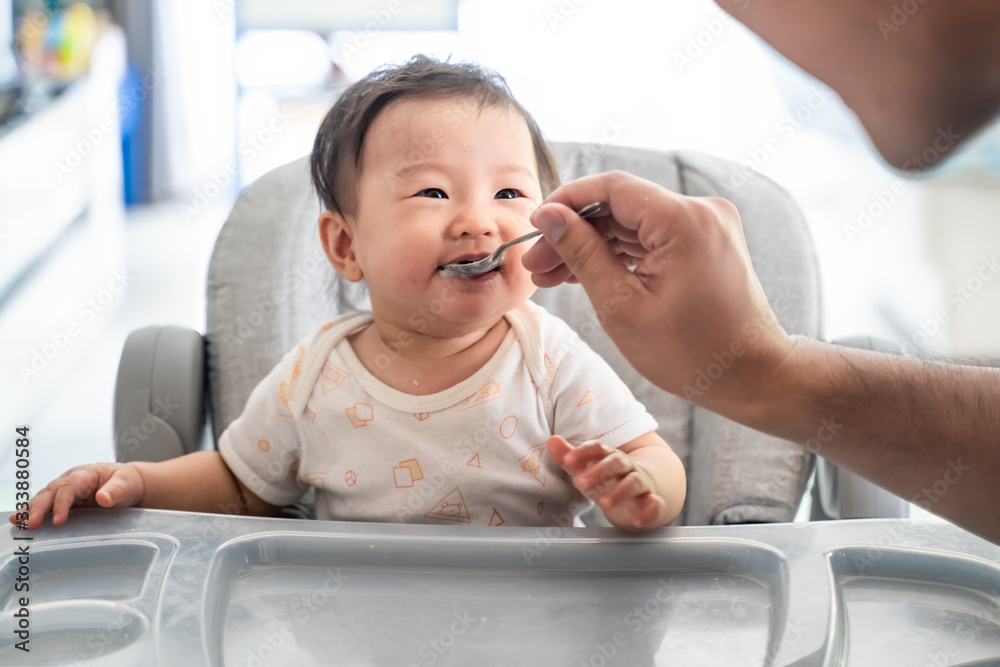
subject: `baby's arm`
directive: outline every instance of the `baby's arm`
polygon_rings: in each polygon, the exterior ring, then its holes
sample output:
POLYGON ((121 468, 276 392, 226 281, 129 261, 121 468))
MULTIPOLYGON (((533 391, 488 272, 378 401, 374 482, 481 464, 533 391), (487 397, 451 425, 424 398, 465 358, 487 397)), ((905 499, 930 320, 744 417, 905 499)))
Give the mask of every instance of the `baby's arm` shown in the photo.
MULTIPOLYGON (((232 473, 217 451, 201 451, 162 462, 98 463, 74 467, 57 478, 36 494, 29 504, 28 529, 38 528, 49 511, 53 516, 53 524, 60 525, 66 521, 70 508, 75 506, 112 508, 139 507, 219 513, 249 514, 259 516, 274 516, 281 508, 265 502, 246 488, 232 473)), ((9 518, 12 524, 23 518, 16 513, 9 518)))
POLYGON ((673 522, 681 511, 686 493, 686 478, 682 463, 666 442, 652 431, 614 449, 597 443, 574 447, 560 436, 551 436, 547 442, 547 449, 556 462, 569 473, 578 489, 598 504, 610 522, 621 530, 632 532, 642 532, 664 526, 673 522))

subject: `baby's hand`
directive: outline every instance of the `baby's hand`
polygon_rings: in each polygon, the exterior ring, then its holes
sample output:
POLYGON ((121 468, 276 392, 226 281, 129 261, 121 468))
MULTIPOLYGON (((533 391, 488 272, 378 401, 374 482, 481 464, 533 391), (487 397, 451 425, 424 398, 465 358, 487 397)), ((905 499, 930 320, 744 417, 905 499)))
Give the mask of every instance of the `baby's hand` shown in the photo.
POLYGON ((548 451, 555 461, 569 473, 576 487, 589 498, 597 502, 609 521, 622 530, 637 532, 655 527, 666 505, 665 501, 657 494, 653 480, 648 473, 625 453, 598 443, 573 446, 560 436, 550 436, 546 443, 548 451))
MULTIPOLYGON (((61 475, 36 494, 29 502, 27 526, 31 530, 40 526, 46 513, 52 512, 54 525, 61 525, 67 520, 70 507, 94 507, 119 508, 135 506, 142 500, 144 489, 143 478, 132 465, 117 463, 96 463, 74 467, 61 475)), ((10 523, 16 524, 24 518, 24 512, 17 512, 9 516, 10 523)))

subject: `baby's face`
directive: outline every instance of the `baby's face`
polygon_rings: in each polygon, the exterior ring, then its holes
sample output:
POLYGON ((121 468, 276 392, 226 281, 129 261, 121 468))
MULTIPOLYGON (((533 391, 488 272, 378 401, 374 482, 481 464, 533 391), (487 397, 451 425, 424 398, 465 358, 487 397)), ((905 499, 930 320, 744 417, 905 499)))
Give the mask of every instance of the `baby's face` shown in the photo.
POLYGON ((479 108, 475 102, 466 99, 402 100, 389 105, 375 120, 367 135, 357 193, 356 215, 348 219, 353 232, 353 249, 368 286, 375 317, 418 332, 449 337, 492 326, 508 311, 530 297, 535 288, 520 261, 530 242, 507 249, 504 263, 494 271, 476 278, 445 277, 441 272, 442 265, 485 257, 504 243, 533 230, 527 218, 542 200, 531 136, 524 120, 515 112, 499 107, 479 108))

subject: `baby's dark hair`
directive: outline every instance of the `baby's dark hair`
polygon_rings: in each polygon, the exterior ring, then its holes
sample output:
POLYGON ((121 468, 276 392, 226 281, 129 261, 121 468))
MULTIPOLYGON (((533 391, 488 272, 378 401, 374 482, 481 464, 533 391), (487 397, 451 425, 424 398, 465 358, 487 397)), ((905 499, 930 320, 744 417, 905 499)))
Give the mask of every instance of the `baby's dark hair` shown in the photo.
POLYGON ((346 215, 354 214, 356 206, 356 188, 362 169, 363 148, 366 135, 378 114, 394 101, 401 99, 415 99, 468 98, 478 102, 480 108, 499 106, 513 110, 523 118, 531 135, 543 198, 559 186, 559 178, 555 161, 534 119, 514 98, 505 81, 499 74, 475 64, 442 62, 423 55, 417 55, 404 65, 386 66, 371 73, 345 90, 324 118, 316 137, 311 157, 311 180, 326 209, 346 215))

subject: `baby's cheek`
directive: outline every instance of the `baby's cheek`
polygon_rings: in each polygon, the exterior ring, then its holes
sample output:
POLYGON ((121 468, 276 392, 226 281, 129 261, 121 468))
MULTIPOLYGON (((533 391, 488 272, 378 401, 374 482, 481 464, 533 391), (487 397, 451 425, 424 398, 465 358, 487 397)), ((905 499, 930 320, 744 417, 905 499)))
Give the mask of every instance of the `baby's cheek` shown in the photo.
POLYGON ((415 261, 414 255, 420 251, 415 249, 409 252, 397 247, 388 247, 376 258, 372 273, 378 276, 380 282, 397 289, 416 283, 420 277, 426 278, 427 271, 425 262, 415 261))
POLYGON ((507 270, 508 274, 507 276, 508 280, 518 296, 519 300, 524 300, 529 298, 535 292, 537 288, 531 280, 531 273, 524 268, 521 259, 527 250, 526 244, 520 244, 520 246, 515 246, 508 251, 504 261, 508 266, 507 270))

